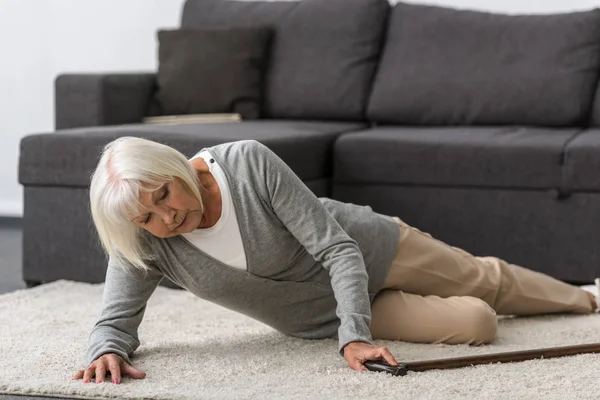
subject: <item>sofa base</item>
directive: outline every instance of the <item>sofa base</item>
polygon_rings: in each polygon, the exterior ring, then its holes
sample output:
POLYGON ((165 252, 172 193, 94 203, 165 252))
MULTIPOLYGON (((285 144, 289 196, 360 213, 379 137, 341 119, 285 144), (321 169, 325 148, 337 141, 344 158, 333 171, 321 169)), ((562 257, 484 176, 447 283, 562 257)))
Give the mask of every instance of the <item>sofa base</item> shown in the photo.
POLYGON ((27 288, 32 288, 40 285, 46 282, 44 282, 37 280, 27 280, 23 281, 25 282, 27 288))
POLYGON ((416 227, 453 246, 459 247, 477 256, 495 256, 515 264, 548 274, 558 279, 573 283, 588 283, 600 275, 600 193, 575 193, 565 198, 559 198, 556 191, 535 191, 469 188, 401 186, 358 184, 353 185, 334 183, 332 187, 332 196, 341 201, 370 206, 378 213, 397 216, 409 224, 416 227))
MULTIPOLYGON (((324 179, 306 184, 318 196, 327 196, 341 201, 372 206, 376 212, 396 216, 447 243, 464 249, 475 255, 491 255, 572 283, 588 283, 600 275, 600 247, 597 243, 600 236, 600 193, 576 193, 560 199, 555 191, 536 191, 464 188, 333 184, 332 195, 328 196, 328 181, 324 179)), ((23 281, 44 283, 62 279, 91 283, 104 282, 107 261, 101 249, 89 213, 87 188, 41 187, 25 187, 25 210, 23 222, 23 281)), ((169 287, 178 287, 166 279, 160 284, 169 287)))

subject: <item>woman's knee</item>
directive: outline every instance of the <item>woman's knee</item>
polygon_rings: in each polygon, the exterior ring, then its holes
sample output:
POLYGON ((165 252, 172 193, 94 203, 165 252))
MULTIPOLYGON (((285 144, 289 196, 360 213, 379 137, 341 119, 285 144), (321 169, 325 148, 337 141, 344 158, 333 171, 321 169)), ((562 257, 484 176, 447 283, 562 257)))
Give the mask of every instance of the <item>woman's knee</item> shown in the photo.
POLYGON ((485 302, 482 300, 477 298, 473 298, 469 305, 465 310, 462 332, 466 343, 476 345, 492 342, 497 335, 497 319, 495 311, 485 302))

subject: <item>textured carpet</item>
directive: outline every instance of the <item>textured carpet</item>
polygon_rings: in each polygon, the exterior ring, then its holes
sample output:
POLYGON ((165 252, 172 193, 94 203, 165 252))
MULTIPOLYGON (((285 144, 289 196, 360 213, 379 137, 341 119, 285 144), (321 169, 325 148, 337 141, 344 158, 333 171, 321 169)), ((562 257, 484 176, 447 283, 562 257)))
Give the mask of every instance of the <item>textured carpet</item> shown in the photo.
MULTIPOLYGON (((145 318, 139 331, 142 344, 133 357, 133 365, 148 374, 145 379, 137 381, 125 376, 120 386, 105 382, 100 384, 71 381, 73 373, 84 366, 82 357, 89 333, 98 315, 103 286, 62 281, 0 296, 0 393, 39 395, 73 398, 234 399, 262 398, 311 399, 384 398, 429 399, 478 398, 495 399, 567 399, 596 399, 599 379, 600 355, 592 354, 553 359, 467 367, 462 369, 412 372, 401 378, 382 373, 352 371, 336 352, 337 340, 304 340, 287 337, 263 324, 195 297, 188 292, 160 287, 150 299, 145 318)), ((493 344, 481 347, 413 344, 401 342, 377 341, 391 350, 400 361, 410 361, 554 346, 589 343, 600 340, 600 314, 582 316, 564 315, 528 318, 501 318, 497 341, 493 344)))

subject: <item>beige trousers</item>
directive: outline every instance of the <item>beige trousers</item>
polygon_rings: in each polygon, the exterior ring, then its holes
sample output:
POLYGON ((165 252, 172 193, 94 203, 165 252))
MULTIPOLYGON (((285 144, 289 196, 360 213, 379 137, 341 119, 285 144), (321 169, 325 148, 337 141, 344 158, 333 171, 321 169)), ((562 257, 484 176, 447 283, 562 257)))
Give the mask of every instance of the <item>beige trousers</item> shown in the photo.
POLYGON ((446 244, 394 217, 402 228, 397 253, 385 281, 384 288, 373 300, 371 328, 373 339, 397 340, 424 343, 473 344, 490 343, 496 337, 497 323, 496 314, 509 315, 532 315, 550 313, 589 313, 593 311, 588 296, 581 288, 564 283, 549 276, 504 261, 494 257, 476 257, 463 250, 446 244))

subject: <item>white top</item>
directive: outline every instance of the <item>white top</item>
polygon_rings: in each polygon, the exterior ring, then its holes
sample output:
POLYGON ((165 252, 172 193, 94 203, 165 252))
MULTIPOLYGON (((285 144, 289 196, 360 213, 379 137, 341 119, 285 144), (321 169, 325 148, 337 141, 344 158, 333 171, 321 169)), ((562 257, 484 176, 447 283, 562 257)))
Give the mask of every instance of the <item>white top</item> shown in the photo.
POLYGON ((189 160, 201 157, 205 160, 220 189, 222 200, 222 211, 221 216, 215 225, 209 228, 197 229, 189 233, 181 234, 195 246, 212 257, 230 266, 244 270, 247 270, 246 256, 244 250, 237 218, 230 191, 226 178, 221 168, 218 164, 211 156, 209 152, 205 150, 198 153, 189 160))

